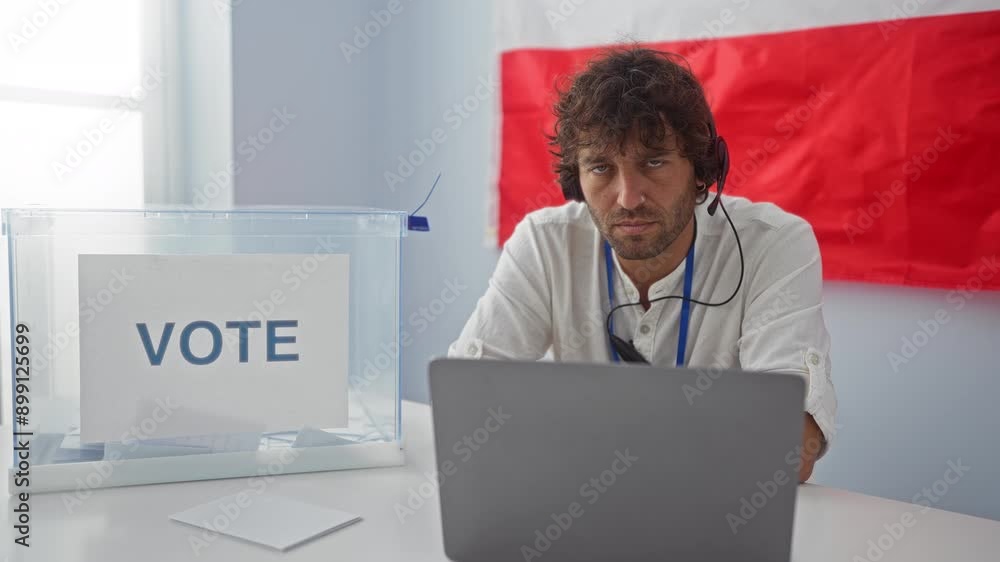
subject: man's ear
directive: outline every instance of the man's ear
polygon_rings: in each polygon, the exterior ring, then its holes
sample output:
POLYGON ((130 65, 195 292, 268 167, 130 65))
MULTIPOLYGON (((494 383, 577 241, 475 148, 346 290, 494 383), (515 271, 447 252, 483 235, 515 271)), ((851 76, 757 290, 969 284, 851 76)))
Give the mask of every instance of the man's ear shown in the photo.
POLYGON ((700 204, 707 200, 708 196, 708 183, 700 179, 696 179, 695 185, 696 197, 696 204, 700 204))

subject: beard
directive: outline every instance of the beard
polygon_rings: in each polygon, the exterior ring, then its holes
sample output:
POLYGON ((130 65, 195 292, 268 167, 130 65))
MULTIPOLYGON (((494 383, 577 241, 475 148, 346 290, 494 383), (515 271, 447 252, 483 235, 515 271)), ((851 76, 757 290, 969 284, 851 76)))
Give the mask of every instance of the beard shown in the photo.
POLYGON ((676 241, 692 218, 696 204, 696 191, 693 184, 674 205, 667 209, 645 202, 636 209, 628 210, 620 207, 604 216, 598 216, 593 208, 588 205, 588 209, 595 224, 602 235, 609 243, 619 257, 628 260, 646 260, 654 258, 662 254, 676 241), (655 223, 653 228, 641 234, 626 234, 613 226, 625 220, 655 223))

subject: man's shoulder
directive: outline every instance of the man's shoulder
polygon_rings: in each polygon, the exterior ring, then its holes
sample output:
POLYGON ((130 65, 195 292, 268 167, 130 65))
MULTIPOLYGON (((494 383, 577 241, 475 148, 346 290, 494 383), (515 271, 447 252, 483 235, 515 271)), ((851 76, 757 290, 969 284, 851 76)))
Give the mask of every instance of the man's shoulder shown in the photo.
MULTIPOLYGON (((818 284, 821 260, 820 251, 815 234, 810 223, 803 218, 785 210, 772 203, 762 202, 752 202, 742 197, 724 197, 723 203, 738 232, 743 251, 747 278, 751 292, 769 290, 779 280, 795 273, 808 270, 816 272, 815 279, 818 284)), ((712 221, 714 230, 720 231, 719 248, 731 248, 735 243, 728 222, 724 219, 712 221)), ((807 275, 801 279, 814 279, 807 275)), ((720 213, 716 213, 714 219, 718 219, 720 213)))
POLYGON ((559 206, 542 208, 529 212, 516 227, 513 237, 524 236, 530 236, 540 242, 550 239, 565 242, 567 234, 571 234, 575 237, 582 235, 588 237, 595 235, 596 230, 586 205, 579 202, 568 202, 559 206))
POLYGON ((592 226, 591 218, 586 205, 582 202, 570 201, 559 206, 545 207, 532 211, 526 215, 524 220, 529 222, 536 226, 551 226, 557 228, 563 226, 592 226))
MULTIPOLYGON (((762 241, 773 240, 790 235, 812 235, 812 228, 808 221, 801 217, 785 210, 773 203, 767 202, 754 202, 742 197, 723 195, 723 203, 741 237, 746 236, 762 241)), ((722 234, 729 231, 728 221, 715 221, 715 230, 722 234)))

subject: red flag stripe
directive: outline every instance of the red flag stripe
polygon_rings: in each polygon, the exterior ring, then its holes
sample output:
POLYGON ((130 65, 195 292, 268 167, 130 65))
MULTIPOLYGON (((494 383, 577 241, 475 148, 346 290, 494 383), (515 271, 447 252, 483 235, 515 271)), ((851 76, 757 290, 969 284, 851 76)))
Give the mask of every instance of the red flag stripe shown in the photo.
MULTIPOLYGON (((821 244, 826 278, 915 285, 1000 289, 1000 272, 991 271, 992 260, 1000 253, 1000 175, 989 154, 1000 142, 1000 11, 860 24, 710 40, 647 43, 652 47, 684 54, 706 87, 721 134, 727 138, 734 158, 727 193, 773 202, 811 221, 821 244)), ((527 212, 563 200, 555 183, 545 134, 553 129, 554 82, 577 71, 600 48, 515 50, 501 54, 502 117, 499 186, 499 238, 502 243, 527 212)))

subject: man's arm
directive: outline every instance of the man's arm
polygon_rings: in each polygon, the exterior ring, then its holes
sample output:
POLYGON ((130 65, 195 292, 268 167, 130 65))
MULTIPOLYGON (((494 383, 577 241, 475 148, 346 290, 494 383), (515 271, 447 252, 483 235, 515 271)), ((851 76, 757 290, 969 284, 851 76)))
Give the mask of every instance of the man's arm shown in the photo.
POLYGON ((810 478, 812 474, 814 466, 819 454, 825 447, 825 441, 821 430, 811 414, 805 413, 805 425, 801 457, 801 464, 799 472, 799 482, 804 482, 810 478))
POLYGON ((786 224, 775 232, 768 250, 751 273, 740 345, 740 361, 742 368, 752 371, 794 373, 803 376, 807 384, 804 408, 804 426, 798 467, 801 482, 811 477, 815 462, 826 452, 828 442, 834 438, 834 416, 836 412, 836 398, 830 376, 830 339, 822 315, 822 275, 819 251, 815 236, 809 224, 800 219, 786 224))
POLYGON ((551 298, 544 260, 532 221, 528 217, 516 227, 510 239, 506 242, 486 292, 479 300, 473 313, 465 325, 459 337, 449 348, 448 357, 536 360, 544 356, 552 341, 551 298))

